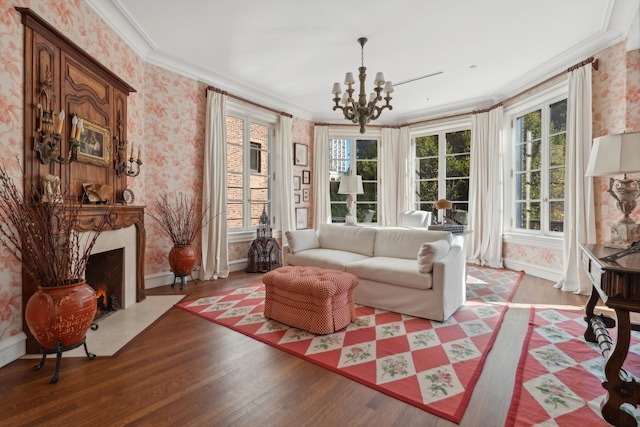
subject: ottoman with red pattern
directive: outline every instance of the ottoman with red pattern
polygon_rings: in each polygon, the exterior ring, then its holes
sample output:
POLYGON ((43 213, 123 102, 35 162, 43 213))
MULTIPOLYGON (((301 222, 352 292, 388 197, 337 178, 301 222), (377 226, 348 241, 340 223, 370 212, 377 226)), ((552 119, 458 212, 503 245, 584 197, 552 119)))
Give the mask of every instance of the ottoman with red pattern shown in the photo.
POLYGON ((353 289, 358 285, 359 281, 355 275, 341 271, 314 267, 285 266, 271 271, 265 274, 262 280, 265 285, 265 317, 275 320, 284 324, 308 331, 317 334, 327 334, 332 333, 345 327, 355 319, 355 310, 353 298, 353 289))

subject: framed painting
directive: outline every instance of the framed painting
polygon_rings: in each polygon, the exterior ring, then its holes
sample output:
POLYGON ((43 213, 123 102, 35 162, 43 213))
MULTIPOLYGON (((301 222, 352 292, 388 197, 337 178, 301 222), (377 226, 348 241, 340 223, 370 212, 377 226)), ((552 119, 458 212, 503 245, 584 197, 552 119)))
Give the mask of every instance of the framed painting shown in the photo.
POLYGON ((309 202, 310 200, 310 190, 307 188, 306 187, 303 191, 303 201, 305 202, 309 202))
POLYGON ((308 227, 308 208, 296 208, 296 229, 307 229, 308 227))
POLYGON ((294 190, 300 190, 301 188, 301 177, 298 175, 294 175, 293 178, 293 184, 294 190))
POLYGON ((112 132, 110 128, 91 121, 86 118, 82 118, 83 122, 83 126, 79 141, 80 145, 77 152, 77 160, 81 162, 92 164, 99 166, 108 167, 111 165, 112 146, 112 132))
POLYGON ((302 184, 310 184, 310 172, 309 170, 305 170, 303 171, 302 180, 302 184))
POLYGON ((300 204, 300 194, 296 193, 295 195, 294 193, 294 203, 296 204, 300 204))
POLYGON ((308 149, 307 145, 302 144, 298 143, 294 143, 294 165, 304 166, 308 166, 308 149))

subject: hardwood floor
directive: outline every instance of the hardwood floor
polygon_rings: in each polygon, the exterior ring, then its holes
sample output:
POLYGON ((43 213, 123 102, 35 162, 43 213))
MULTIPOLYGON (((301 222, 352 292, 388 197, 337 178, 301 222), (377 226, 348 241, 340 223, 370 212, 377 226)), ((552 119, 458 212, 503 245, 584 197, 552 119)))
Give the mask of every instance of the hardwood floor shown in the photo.
MULTIPOLYGON (((63 358, 59 384, 50 384, 49 380, 54 371, 55 359, 49 356, 45 367, 39 371, 32 370, 37 360, 19 359, 0 369, 0 426, 125 426, 343 426, 452 426, 456 425, 346 378, 255 340, 176 308, 172 308, 113 357, 99 357, 92 361, 82 358, 63 358)), ((488 357, 461 426, 500 426, 504 424, 512 393, 515 371, 528 321, 528 304, 563 305, 581 309, 588 298, 556 290, 548 281, 525 275, 508 311, 494 347, 488 357)), ((188 300, 260 281, 261 275, 239 272, 224 280, 187 285, 183 292, 188 300)), ((147 290, 149 294, 180 294, 178 285, 147 290)))

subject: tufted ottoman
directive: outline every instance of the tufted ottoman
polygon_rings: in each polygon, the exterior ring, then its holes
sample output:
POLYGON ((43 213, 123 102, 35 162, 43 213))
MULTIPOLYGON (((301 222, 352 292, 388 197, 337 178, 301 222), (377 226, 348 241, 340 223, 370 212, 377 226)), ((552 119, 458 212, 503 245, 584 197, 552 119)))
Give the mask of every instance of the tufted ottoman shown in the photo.
POLYGON ((266 317, 291 326, 317 334, 327 334, 343 328, 355 319, 355 310, 353 298, 353 289, 358 285, 359 281, 355 275, 341 271, 314 267, 286 266, 271 271, 265 274, 262 280, 265 285, 265 304, 264 313, 266 317))

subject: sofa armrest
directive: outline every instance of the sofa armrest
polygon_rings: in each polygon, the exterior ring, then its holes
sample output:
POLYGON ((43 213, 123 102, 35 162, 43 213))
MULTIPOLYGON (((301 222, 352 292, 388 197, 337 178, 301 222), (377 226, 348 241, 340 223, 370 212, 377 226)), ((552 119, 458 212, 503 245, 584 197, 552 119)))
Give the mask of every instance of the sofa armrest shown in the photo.
POLYGON ((432 274, 432 288, 437 294, 442 295, 444 319, 446 319, 458 309, 466 301, 466 257, 462 250, 462 239, 459 244, 454 237, 454 242, 448 254, 442 258, 434 262, 432 274))
POLYGON ((289 265, 286 261, 288 255, 290 251, 288 245, 283 245, 282 250, 282 265, 285 266, 289 265))

